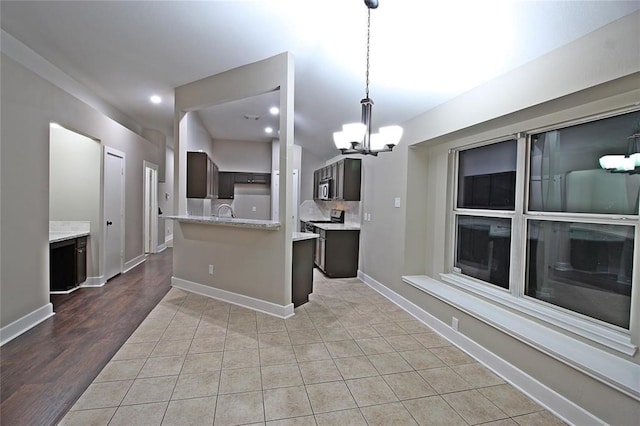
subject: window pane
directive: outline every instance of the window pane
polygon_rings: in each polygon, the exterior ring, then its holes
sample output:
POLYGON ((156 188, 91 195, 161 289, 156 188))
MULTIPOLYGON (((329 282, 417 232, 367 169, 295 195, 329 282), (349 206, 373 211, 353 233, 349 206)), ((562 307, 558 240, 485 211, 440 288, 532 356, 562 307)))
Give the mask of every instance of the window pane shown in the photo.
POLYGON ((529 210, 535 211, 612 214, 638 214, 640 190, 640 174, 612 173, 600 168, 599 159, 605 155, 627 155, 629 150, 633 151, 637 149, 628 137, 634 133, 640 131, 640 111, 543 133, 531 135, 529 210))
POLYGON ((458 185, 458 208, 474 208, 498 210, 513 210, 515 203, 515 186, 517 146, 515 139, 459 152, 458 185))
POLYGON ((528 240, 527 279, 525 291, 527 295, 556 305, 624 328, 629 329, 631 293, 633 270, 634 227, 630 226, 607 225, 542 221, 530 220, 528 224, 528 240))
POLYGON ((456 267, 460 268, 464 274, 499 286, 508 289, 509 283, 510 250, 511 238, 511 219, 467 216, 457 216, 457 222, 456 267))

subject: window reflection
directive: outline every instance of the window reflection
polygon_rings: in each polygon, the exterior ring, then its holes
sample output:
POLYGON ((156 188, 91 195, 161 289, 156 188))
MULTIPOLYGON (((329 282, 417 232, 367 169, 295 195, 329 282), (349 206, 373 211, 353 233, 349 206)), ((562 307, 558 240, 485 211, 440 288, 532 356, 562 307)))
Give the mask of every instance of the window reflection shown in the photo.
POLYGON ((529 220, 528 225, 528 245, 527 278, 525 294, 540 300, 628 329, 630 318, 631 290, 633 267, 634 227, 626 226, 529 220))
POLYGON ((509 285, 510 252, 511 236, 511 219, 468 216, 457 216, 457 222, 456 267, 460 268, 462 273, 507 289, 509 285))
POLYGON ((529 198, 529 211, 611 214, 638 214, 640 191, 640 175, 607 172, 600 167, 599 160, 602 155, 628 155, 628 136, 637 131, 640 120, 640 112, 633 112, 618 116, 533 135, 531 139, 529 198))
POLYGON ((513 210, 515 203, 515 191, 517 144, 515 140, 506 141, 467 150, 460 152, 459 157, 459 170, 458 207, 497 210, 513 210))

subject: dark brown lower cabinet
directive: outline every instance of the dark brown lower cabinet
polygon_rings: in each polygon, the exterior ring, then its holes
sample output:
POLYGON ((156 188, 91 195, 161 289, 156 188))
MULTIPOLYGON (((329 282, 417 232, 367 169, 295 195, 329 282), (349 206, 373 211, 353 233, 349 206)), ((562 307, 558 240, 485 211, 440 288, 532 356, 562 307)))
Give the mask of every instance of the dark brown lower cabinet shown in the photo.
POLYGON ((345 278, 357 276, 359 253, 359 230, 327 230, 317 229, 316 232, 320 234, 316 247, 319 252, 315 256, 315 264, 325 275, 331 278, 345 278))
POLYGON ((314 255, 315 239, 308 239, 293 242, 292 262, 292 300, 295 308, 309 301, 309 296, 313 291, 313 277, 314 255))
POLYGON ((67 291, 77 286, 86 280, 87 237, 81 237, 53 243, 50 244, 50 291, 67 291))

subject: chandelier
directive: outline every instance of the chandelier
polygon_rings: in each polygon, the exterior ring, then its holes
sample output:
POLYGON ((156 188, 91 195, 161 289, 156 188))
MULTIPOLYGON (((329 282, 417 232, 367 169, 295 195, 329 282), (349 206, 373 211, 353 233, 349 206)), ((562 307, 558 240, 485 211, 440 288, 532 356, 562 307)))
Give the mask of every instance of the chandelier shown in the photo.
POLYGON ((640 132, 636 132, 627 138, 628 142, 627 155, 607 155, 600 157, 599 162, 601 168, 613 173, 617 173, 640 174, 640 132))
POLYGON ((361 122, 342 125, 342 131, 333 133, 334 142, 337 148, 344 154, 359 154, 376 156, 380 152, 390 152, 399 142, 403 132, 402 127, 396 125, 381 127, 378 133, 371 134, 371 122, 373 101, 369 96, 370 34, 370 17, 371 9, 378 8, 378 0, 363 0, 368 9, 367 16, 367 43, 366 66, 366 83, 365 98, 360 101, 362 112, 361 122))

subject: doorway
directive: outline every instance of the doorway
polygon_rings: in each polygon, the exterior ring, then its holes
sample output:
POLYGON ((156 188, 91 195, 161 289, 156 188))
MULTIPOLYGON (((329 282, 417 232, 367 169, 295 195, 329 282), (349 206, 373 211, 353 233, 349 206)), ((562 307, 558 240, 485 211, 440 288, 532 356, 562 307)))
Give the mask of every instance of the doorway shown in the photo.
POLYGON ((74 232, 82 230, 89 233, 86 249, 86 280, 78 282, 83 287, 98 286, 103 283, 100 268, 102 249, 102 195, 101 191, 102 179, 102 158, 103 150, 100 140, 52 122, 49 131, 49 230, 60 232, 68 230, 74 232))
POLYGON ((144 161, 144 245, 146 254, 156 253, 158 245, 158 201, 157 197, 158 181, 158 166, 150 162, 144 161))
POLYGON ((125 205, 124 201, 125 187, 125 154, 112 148, 105 146, 104 155, 104 226, 103 231, 105 238, 105 253, 104 257, 105 261, 105 281, 121 273, 124 268, 124 237, 125 225, 124 221, 125 205))

